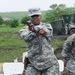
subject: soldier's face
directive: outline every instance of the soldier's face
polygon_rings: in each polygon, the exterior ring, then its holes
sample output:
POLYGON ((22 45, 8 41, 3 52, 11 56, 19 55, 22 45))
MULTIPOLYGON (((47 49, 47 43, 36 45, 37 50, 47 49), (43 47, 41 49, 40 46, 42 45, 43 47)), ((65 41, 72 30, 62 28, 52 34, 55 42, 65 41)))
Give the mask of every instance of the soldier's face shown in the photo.
POLYGON ((40 24, 41 16, 39 15, 33 15, 35 16, 31 16, 31 20, 34 25, 39 25, 40 24))

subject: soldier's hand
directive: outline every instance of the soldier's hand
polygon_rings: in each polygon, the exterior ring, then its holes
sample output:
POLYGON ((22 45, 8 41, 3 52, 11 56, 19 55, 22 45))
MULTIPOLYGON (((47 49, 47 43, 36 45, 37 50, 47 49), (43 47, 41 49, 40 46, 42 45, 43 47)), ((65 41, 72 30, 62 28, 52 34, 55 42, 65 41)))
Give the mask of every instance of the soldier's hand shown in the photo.
POLYGON ((30 31, 34 31, 35 29, 34 30, 34 25, 30 25, 29 28, 30 31))
POLYGON ((40 29, 38 33, 38 34, 42 35, 46 33, 47 32, 43 29, 40 29))

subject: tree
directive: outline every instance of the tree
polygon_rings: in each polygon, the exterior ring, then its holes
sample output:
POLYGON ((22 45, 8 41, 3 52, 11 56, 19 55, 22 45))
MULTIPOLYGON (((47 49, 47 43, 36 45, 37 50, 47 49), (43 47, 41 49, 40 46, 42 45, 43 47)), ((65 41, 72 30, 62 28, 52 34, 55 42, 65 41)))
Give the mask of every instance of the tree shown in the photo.
POLYGON ((54 20, 57 20, 61 17, 63 13, 65 13, 64 9, 66 9, 66 5, 65 4, 61 4, 57 5, 58 4, 53 4, 49 7, 53 10, 47 11, 47 13, 45 15, 46 20, 50 22, 54 20))
POLYGON ((53 4, 49 7, 53 10, 62 10, 66 8, 66 5, 65 4, 61 4, 57 5, 58 4, 53 4))
POLYGON ((57 7, 57 4, 53 4, 49 7, 52 8, 54 11, 57 7))
POLYGON ((58 5, 59 9, 61 9, 62 10, 66 8, 66 5, 64 4, 60 4, 58 5))

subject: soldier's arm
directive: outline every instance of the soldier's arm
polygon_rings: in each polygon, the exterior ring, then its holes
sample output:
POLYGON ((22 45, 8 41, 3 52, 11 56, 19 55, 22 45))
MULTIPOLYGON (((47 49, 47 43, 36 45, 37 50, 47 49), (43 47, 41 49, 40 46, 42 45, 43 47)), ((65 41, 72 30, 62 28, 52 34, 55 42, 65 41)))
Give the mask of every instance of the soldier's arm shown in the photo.
POLYGON ((72 41, 71 37, 68 37, 63 46, 62 55, 64 57, 65 61, 68 61, 70 58, 72 47, 72 41))
POLYGON ((49 37, 53 36, 53 29, 51 25, 49 24, 44 24, 42 30, 39 31, 40 33, 42 31, 43 35, 47 37, 49 37))
POLYGON ((37 35, 35 32, 31 31, 27 28, 24 27, 24 28, 19 31, 20 36, 23 40, 28 41, 30 41, 38 36, 37 35))

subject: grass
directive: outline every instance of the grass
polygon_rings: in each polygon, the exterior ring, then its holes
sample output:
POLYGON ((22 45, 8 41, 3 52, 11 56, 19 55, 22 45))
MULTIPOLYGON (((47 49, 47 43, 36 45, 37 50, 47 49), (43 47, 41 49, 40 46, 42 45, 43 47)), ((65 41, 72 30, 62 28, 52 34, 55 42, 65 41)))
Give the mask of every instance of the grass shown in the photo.
POLYGON ((22 61, 22 53, 25 52, 25 49, 20 49, 18 50, 0 50, 0 62, 9 62, 14 61, 15 58, 18 57, 18 60, 21 61, 22 61))
POLYGON ((23 26, 24 25, 19 25, 19 26, 15 28, 11 28, 8 26, 4 25, 0 25, 0 34, 3 33, 14 33, 19 32, 19 31, 23 26))
POLYGON ((55 38, 57 39, 52 39, 52 46, 55 50, 56 49, 59 47, 63 45, 65 40, 63 39, 61 39, 57 38, 59 39, 55 38))
POLYGON ((2 27, 0 27, 0 62, 6 62, 13 61, 17 56, 18 58, 21 62, 22 54, 22 53, 26 51, 26 47, 25 49, 26 43, 22 40, 21 39, 18 34, 19 30, 23 27, 21 26, 16 28, 12 28, 4 26, 2 27))
MULTIPOLYGON (((26 45, 25 41, 20 38, 18 34, 19 30, 24 26, 21 25, 16 28, 11 28, 7 26, 3 25, 4 26, 0 26, 0 63, 3 62, 7 62, 14 61, 15 58, 18 57, 18 60, 21 61, 22 61, 22 55, 24 51, 25 53, 26 49, 26 47, 25 49, 26 45)), ((52 45, 54 49, 55 49, 61 45, 63 44, 64 40, 59 39, 61 40, 57 39, 52 39, 52 45)))

